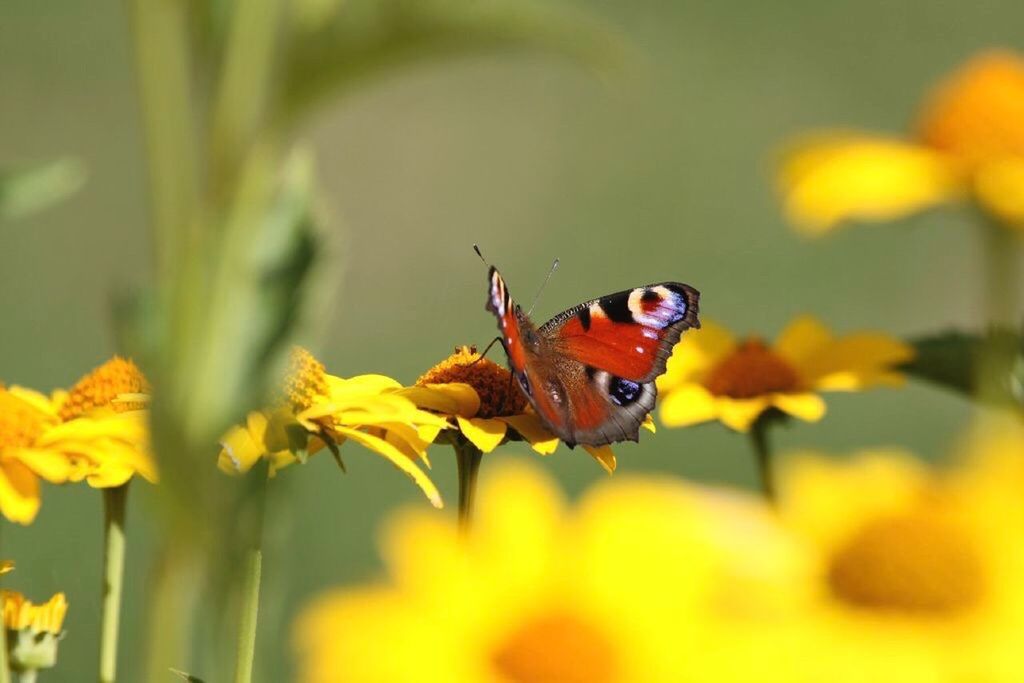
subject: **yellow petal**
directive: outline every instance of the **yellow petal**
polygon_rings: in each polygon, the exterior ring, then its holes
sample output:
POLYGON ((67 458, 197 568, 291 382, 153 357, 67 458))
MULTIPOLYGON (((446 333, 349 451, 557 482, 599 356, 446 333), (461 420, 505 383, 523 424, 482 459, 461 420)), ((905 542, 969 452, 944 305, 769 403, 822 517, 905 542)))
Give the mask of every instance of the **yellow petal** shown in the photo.
POLYGON ((805 393, 776 394, 771 397, 771 404, 788 414, 808 422, 816 422, 824 416, 826 411, 826 406, 822 397, 814 393, 809 392, 805 393))
POLYGON ((8 560, 0 561, 0 575, 8 573, 14 570, 15 566, 13 561, 8 560))
POLYGON ((383 439, 365 433, 359 430, 345 427, 337 427, 337 432, 382 456, 413 479, 414 483, 423 491, 434 507, 441 508, 443 504, 440 494, 428 477, 406 456, 394 446, 383 439))
POLYGON ((692 381, 699 380, 716 364, 736 348, 735 336, 725 328, 709 320, 703 320, 701 328, 687 331, 675 347, 666 367, 666 372, 657 379, 657 387, 660 392, 669 391, 681 384, 692 381))
POLYGON ((506 423, 499 419, 469 418, 469 419, 458 416, 457 421, 461 432, 466 438, 484 453, 490 453, 498 446, 506 434, 507 428, 506 423))
POLYGON ((22 524, 30 524, 34 519, 40 506, 39 480, 27 467, 17 460, 10 459, 3 461, 0 465, 0 511, 8 520, 22 524))
POLYGON ((1005 221, 1012 227, 1024 230, 1024 158, 1013 156, 1000 159, 983 164, 976 170, 974 178, 974 187, 977 199, 997 216, 1005 221))
POLYGON ((470 385, 462 383, 449 383, 447 384, 433 384, 422 386, 405 387, 395 392, 399 395, 409 398, 420 408, 437 411, 449 415, 460 415, 464 417, 474 417, 480 409, 480 399, 476 391, 470 385))
POLYGON ((823 234, 845 220, 887 221, 899 218, 957 197, 962 193, 963 178, 952 159, 927 147, 861 133, 837 133, 820 135, 798 144, 785 155, 779 177, 785 209, 789 219, 806 234, 823 234))
POLYGON ((774 345, 775 349, 782 357, 799 370, 809 358, 813 357, 832 342, 834 337, 827 327, 813 316, 805 315, 796 318, 788 324, 784 330, 780 333, 774 345))
POLYGON ((670 392, 661 402, 659 417, 664 425, 670 427, 684 427, 712 420, 718 417, 718 406, 715 397, 705 388, 698 384, 690 384, 678 388, 670 392))
POLYGON ((230 474, 243 473, 249 471, 260 458, 267 452, 263 443, 253 438, 254 432, 247 427, 236 426, 229 430, 227 434, 221 440, 222 449, 218 457, 218 469, 230 474))
POLYGON ((333 399, 340 399, 350 395, 372 395, 400 388, 401 384, 392 378, 376 374, 368 374, 346 378, 342 378, 331 375, 325 375, 328 387, 328 395, 333 399))
POLYGON ((609 475, 613 474, 616 468, 616 457, 613 451, 609 445, 600 446, 598 447, 583 445, 583 448, 602 466, 609 475))
POLYGON ((719 418, 723 424, 737 431, 745 432, 749 430, 754 421, 771 406, 771 398, 766 396, 747 399, 736 399, 721 397, 716 399, 719 418))
POLYGON ((652 433, 656 433, 656 426, 653 419, 652 415, 649 413, 645 415, 645 416, 641 426, 646 429, 652 433))
POLYGON ((559 439, 546 428, 540 418, 530 412, 518 415, 514 415, 498 418, 508 424, 528 442, 533 450, 542 455, 551 455, 557 448, 559 439))
POLYGON ((21 448, 13 451, 12 456, 20 461, 37 475, 51 483, 59 484, 68 481, 72 467, 70 460, 61 452, 57 450, 38 448, 21 448))
POLYGON ((859 333, 839 338, 815 355, 804 360, 800 369, 802 377, 816 388, 835 391, 854 391, 877 385, 890 385, 902 383, 902 375, 893 371, 895 367, 912 359, 915 353, 912 347, 895 338, 879 333, 859 333))

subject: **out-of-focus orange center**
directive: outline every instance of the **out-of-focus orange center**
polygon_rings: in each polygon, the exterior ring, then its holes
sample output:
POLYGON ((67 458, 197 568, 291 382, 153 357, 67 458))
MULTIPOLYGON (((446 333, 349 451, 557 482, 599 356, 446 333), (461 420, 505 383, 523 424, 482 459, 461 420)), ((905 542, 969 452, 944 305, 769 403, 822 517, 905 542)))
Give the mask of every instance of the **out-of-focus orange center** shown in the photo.
POLYGON ((429 370, 417 380, 416 385, 455 383, 464 383, 473 387, 480 399, 480 408, 476 416, 484 418, 490 418, 500 415, 515 415, 523 412, 526 404, 526 398, 512 380, 510 372, 497 364, 481 356, 474 347, 461 346, 456 348, 453 354, 429 370))
POLYGON ((605 633, 584 619, 568 612, 551 612, 528 621, 510 635, 493 654, 492 660, 495 667, 509 683, 609 683, 619 679, 615 645, 605 633))
POLYGON ((326 395, 328 391, 325 366, 320 362, 307 350, 301 347, 296 347, 292 350, 288 371, 284 381, 284 392, 287 400, 296 412, 300 412, 310 407, 314 402, 315 397, 326 395))
POLYGON ((919 122, 919 135, 926 144, 956 156, 970 168, 1010 156, 1024 156, 1024 59, 1012 52, 1001 51, 983 54, 971 60, 938 86, 926 103, 919 122))
POLYGON ((25 447, 32 444, 41 433, 44 426, 42 414, 29 404, 0 387, 0 452, 7 448, 25 447))
POLYGON ((972 540, 963 529, 940 516, 921 512, 881 518, 871 521, 852 536, 831 559, 827 577, 829 587, 834 596, 851 606, 871 610, 939 617, 959 614, 978 604, 984 594, 986 586, 984 566, 972 540))
POLYGON ((142 402, 113 401, 120 396, 126 394, 145 394, 150 392, 149 384, 139 368, 130 360, 115 356, 79 380, 70 391, 66 400, 60 409, 59 414, 62 420, 70 420, 96 408, 109 407, 118 412, 142 409, 146 404, 142 402))
POLYGON ((746 399, 773 393, 791 392, 800 389, 800 379, 796 371, 788 362, 767 346, 760 339, 750 338, 741 343, 734 352, 722 360, 711 371, 705 382, 705 386, 713 395, 739 399, 746 399))

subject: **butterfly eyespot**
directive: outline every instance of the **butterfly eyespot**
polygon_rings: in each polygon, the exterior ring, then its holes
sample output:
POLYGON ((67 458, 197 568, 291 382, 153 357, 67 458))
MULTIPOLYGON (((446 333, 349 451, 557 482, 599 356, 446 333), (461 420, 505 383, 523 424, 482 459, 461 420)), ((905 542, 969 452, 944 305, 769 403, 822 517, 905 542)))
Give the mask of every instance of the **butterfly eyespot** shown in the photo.
POLYGON ((625 406, 634 403, 639 399, 642 393, 642 385, 632 381, 617 377, 610 377, 608 385, 608 391, 611 398, 618 406, 625 406))

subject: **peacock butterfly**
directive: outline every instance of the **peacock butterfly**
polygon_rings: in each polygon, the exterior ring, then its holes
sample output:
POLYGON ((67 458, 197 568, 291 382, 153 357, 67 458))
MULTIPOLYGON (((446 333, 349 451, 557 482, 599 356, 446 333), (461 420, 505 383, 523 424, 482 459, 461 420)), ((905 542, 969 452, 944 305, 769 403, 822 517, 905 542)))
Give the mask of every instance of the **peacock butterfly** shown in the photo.
POLYGON ((576 444, 598 446, 625 440, 638 441, 640 425, 654 407, 657 393, 655 379, 665 372, 667 360, 683 332, 692 327, 699 328, 698 310, 699 292, 687 284, 667 282, 638 287, 584 302, 559 314, 538 328, 511 298, 501 274, 492 265, 488 275, 489 291, 486 306, 497 318, 510 368, 531 405, 548 428, 570 447, 576 444))

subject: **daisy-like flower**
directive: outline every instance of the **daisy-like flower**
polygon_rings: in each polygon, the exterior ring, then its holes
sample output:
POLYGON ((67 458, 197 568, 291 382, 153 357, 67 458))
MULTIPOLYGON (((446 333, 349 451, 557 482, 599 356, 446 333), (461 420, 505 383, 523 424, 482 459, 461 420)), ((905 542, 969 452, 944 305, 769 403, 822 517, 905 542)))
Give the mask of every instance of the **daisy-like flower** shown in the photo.
POLYGON ((21 673, 54 667, 56 663, 58 642, 62 636, 62 628, 68 605, 64 593, 57 593, 47 602, 37 605, 32 603, 21 594, 13 591, 3 590, 0 595, 3 607, 3 624, 7 632, 8 662, 12 670, 21 673))
POLYGON ((484 480, 477 523, 468 535, 459 534, 448 520, 420 512, 398 516, 383 537, 389 577, 385 583, 339 590, 317 599, 299 618, 295 632, 301 682, 310 683, 349 681, 479 683, 610 683, 762 680, 769 671, 779 680, 793 680, 802 589, 806 560, 763 507, 747 500, 663 480, 611 480, 588 494, 576 509, 569 509, 549 478, 524 462, 503 464, 484 480))
POLYGON ((59 423, 50 400, 37 392, 19 387, 6 388, 0 385, 0 511, 8 520, 22 524, 29 524, 34 520, 41 503, 39 478, 55 483, 64 483, 72 475, 73 465, 62 453, 51 450, 40 442, 45 433, 59 423))
POLYGON ((920 682, 991 681, 1024 681, 1024 548, 1011 540, 1024 535, 1024 515, 1019 486, 1024 484, 1024 438, 1018 429, 1014 438, 984 443, 974 447, 974 462, 947 476, 931 471, 905 452, 867 451, 844 463, 807 455, 793 459, 781 472, 779 508, 784 522, 817 552, 819 605, 814 616, 820 625, 806 650, 818 669, 812 680, 920 682), (993 454, 1002 459, 998 464, 990 461, 993 454))
MULTIPOLYGON (((489 453, 508 440, 523 440, 540 455, 549 455, 557 449, 559 441, 528 406, 526 398, 508 370, 480 355, 473 347, 461 346, 450 356, 421 376, 413 387, 408 387, 400 392, 422 407, 446 416, 457 429, 457 434, 483 453, 489 453)), ((615 454, 609 446, 582 446, 610 475, 616 466, 615 454)), ((653 431, 653 424, 649 419, 644 425, 653 431)))
POLYGON ((806 421, 818 421, 826 413, 826 406, 819 391, 857 391, 876 386, 899 386, 904 378, 895 368, 913 357, 913 348, 884 334, 865 332, 836 337, 817 319, 806 316, 792 321, 771 346, 755 336, 739 339, 726 329, 706 320, 701 329, 689 331, 676 346, 665 373, 657 382, 661 397, 660 418, 666 426, 687 426, 717 419, 734 430, 745 432, 767 411, 774 409, 806 421))
POLYGON ((337 447, 350 439, 380 455, 411 478, 437 508, 442 506, 441 497, 435 486, 415 462, 422 461, 429 466, 427 449, 447 423, 443 418, 419 408, 408 398, 401 395, 401 383, 381 375, 364 375, 348 378, 329 375, 323 365, 304 349, 296 348, 293 352, 289 371, 284 382, 284 395, 280 404, 268 410, 250 413, 244 426, 233 427, 223 438, 218 464, 223 471, 231 473, 246 473, 261 457, 269 460, 271 474, 292 463, 305 461, 308 456, 328 447, 337 455, 337 447))
POLYGON ((793 145, 780 170, 780 184, 788 216, 797 227, 812 235, 827 232, 845 220, 883 221, 896 219, 941 203, 969 198, 1007 225, 1024 229, 1024 57, 1009 51, 993 51, 973 58, 937 87, 925 103, 912 136, 904 138, 857 132, 816 133, 793 145))

